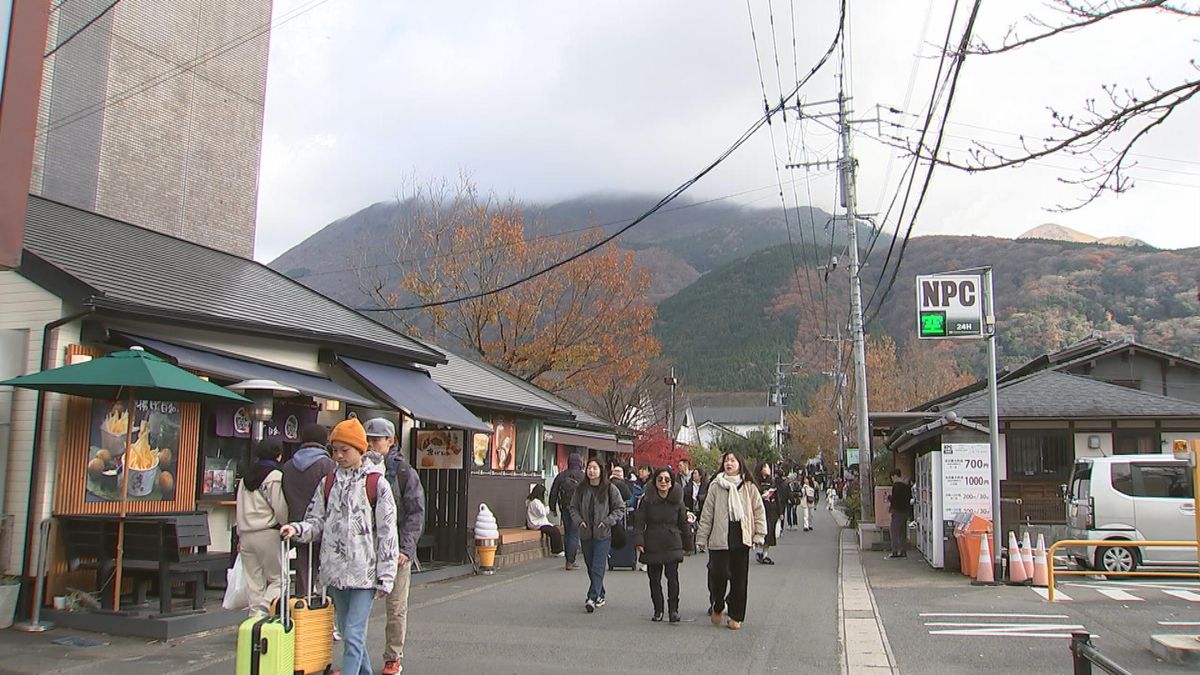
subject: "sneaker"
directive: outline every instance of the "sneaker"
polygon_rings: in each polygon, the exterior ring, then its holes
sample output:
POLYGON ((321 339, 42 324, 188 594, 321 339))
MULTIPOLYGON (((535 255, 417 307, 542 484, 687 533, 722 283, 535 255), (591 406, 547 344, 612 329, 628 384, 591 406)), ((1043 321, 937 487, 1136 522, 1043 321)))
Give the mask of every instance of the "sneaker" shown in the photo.
POLYGON ((577 564, 568 562, 565 566, 565 571, 571 571, 579 569, 579 567, 577 564))
POLYGON ((342 640, 342 636, 336 626, 334 626, 333 631, 333 641, 337 642, 342 640))
POLYGON ((663 611, 655 611, 650 621, 657 622, 661 622, 663 619, 663 611))
POLYGON ((399 661, 391 660, 385 662, 382 672, 381 670, 382 675, 396 675, 402 671, 402 666, 399 661))
POLYGON ((885 560, 892 560, 897 559, 906 558, 906 554, 889 553, 885 558, 885 560))
POLYGON ((595 611, 596 604, 593 600, 589 599, 585 603, 585 608, 586 612, 591 613, 595 611))
POLYGON ((595 601, 595 607, 599 608, 604 606, 606 602, 606 598, 604 597, 600 597, 599 599, 595 601))
POLYGON ((565 557, 565 552, 561 551, 552 555, 554 556, 552 557, 556 557, 560 558, 565 557))
POLYGON ((764 559, 764 554, 760 552, 756 552, 756 558, 757 562, 762 563, 764 559))
POLYGON ((769 556, 765 556, 759 561, 763 564, 768 565, 773 565, 775 564, 773 560, 769 556))
POLYGON ((669 614, 669 623, 678 623, 682 620, 678 611, 670 611, 669 614))

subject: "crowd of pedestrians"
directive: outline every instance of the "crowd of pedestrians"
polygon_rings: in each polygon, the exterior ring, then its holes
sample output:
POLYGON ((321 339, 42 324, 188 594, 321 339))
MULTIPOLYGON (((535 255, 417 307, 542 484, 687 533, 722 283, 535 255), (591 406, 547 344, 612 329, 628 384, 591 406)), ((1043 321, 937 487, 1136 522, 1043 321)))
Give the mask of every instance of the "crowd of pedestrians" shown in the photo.
POLYGON ((334 602, 335 638, 343 640, 342 672, 351 675, 366 675, 374 672, 366 645, 368 621, 375 600, 386 602, 384 675, 402 672, 411 570, 424 521, 425 499, 419 478, 397 446, 394 423, 384 418, 369 419, 365 425, 351 417, 329 430, 313 423, 300 432, 300 447, 283 463, 283 445, 276 436, 262 440, 255 449, 255 463, 238 484, 237 517, 239 548, 252 613, 266 613, 280 596, 289 571, 284 569, 279 554, 281 539, 296 541, 295 572, 300 593, 312 586, 322 586, 334 602), (308 578, 310 563, 315 579, 308 578))

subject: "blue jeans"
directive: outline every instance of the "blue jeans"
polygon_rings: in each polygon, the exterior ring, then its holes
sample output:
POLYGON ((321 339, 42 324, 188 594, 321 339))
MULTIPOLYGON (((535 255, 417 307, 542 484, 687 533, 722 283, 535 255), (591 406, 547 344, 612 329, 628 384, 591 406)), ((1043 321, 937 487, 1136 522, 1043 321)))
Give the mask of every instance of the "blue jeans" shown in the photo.
POLYGON ((587 569, 590 582, 587 598, 594 601, 598 600, 606 595, 603 583, 608 561, 609 553, 611 546, 611 539, 588 539, 581 541, 584 560, 587 569))
POLYGON ((580 542, 579 537, 579 524, 575 522, 568 512, 562 511, 562 522, 564 529, 564 542, 565 560, 566 564, 575 564, 580 542))
POLYGON ((347 675, 371 675, 372 671, 369 654, 366 647, 368 621, 375 594, 373 589, 339 589, 331 586, 328 591, 334 603, 337 628, 342 635, 343 649, 341 672, 347 675))

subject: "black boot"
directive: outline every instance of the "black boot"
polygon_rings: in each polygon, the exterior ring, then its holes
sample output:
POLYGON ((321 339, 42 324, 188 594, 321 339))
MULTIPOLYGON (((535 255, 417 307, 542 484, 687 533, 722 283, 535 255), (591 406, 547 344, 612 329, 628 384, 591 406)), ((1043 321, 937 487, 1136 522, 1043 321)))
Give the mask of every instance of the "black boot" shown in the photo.
POLYGON ((656 609, 653 615, 651 620, 655 622, 661 622, 663 619, 663 614, 662 610, 656 609))

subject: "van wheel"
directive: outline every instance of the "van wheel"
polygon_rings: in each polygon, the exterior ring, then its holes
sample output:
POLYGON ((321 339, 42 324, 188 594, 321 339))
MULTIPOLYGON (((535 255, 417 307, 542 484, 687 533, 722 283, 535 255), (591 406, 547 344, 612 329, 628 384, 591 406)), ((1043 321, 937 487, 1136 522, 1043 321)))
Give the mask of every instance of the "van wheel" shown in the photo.
POLYGON ((1136 571, 1139 562, 1136 547, 1117 547, 1107 547, 1099 548, 1096 553, 1096 569, 1108 573, 1117 574, 1136 571))

